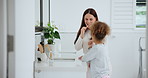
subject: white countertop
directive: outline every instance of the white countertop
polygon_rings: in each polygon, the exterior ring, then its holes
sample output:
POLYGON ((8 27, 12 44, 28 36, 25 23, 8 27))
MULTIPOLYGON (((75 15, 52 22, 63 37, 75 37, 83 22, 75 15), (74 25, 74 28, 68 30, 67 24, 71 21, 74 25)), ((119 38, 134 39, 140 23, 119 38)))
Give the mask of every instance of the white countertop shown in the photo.
POLYGON ((61 62, 63 61, 59 62, 60 61, 56 62, 45 62, 37 63, 36 61, 35 66, 35 72, 42 71, 49 71, 47 72, 54 71, 73 71, 86 72, 87 67, 85 62, 82 62, 78 60, 77 60, 73 62, 61 62))
POLYGON ((48 72, 53 71, 69 71, 72 72, 70 71, 78 72, 76 71, 82 72, 86 72, 87 71, 87 67, 85 62, 81 62, 81 61, 77 59, 78 57, 76 54, 76 52, 71 53, 67 52, 63 52, 59 53, 55 53, 54 56, 54 60, 50 60, 48 58, 48 61, 44 62, 42 62, 38 63, 40 62, 35 62, 35 72, 48 71, 48 72))

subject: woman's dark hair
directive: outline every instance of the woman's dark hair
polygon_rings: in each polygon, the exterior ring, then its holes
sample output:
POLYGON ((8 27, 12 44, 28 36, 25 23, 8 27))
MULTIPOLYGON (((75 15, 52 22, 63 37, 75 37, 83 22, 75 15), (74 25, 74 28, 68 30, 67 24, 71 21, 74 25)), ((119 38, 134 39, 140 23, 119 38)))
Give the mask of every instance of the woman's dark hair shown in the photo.
POLYGON ((81 32, 81 28, 84 27, 86 27, 84 20, 84 18, 86 14, 90 14, 94 16, 96 19, 96 21, 98 21, 98 17, 96 12, 93 8, 89 8, 85 10, 83 14, 81 25, 79 29, 75 40, 74 43, 75 44, 78 39, 79 36, 81 32))

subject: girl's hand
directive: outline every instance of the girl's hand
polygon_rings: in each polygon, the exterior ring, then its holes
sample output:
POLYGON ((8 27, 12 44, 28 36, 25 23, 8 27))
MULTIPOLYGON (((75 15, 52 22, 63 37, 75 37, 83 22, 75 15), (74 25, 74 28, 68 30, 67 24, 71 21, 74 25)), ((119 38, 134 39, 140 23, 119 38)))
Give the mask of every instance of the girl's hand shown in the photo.
POLYGON ((90 63, 87 63, 87 64, 90 69, 90 63))
POLYGON ((79 61, 80 59, 81 61, 83 56, 78 57, 79 61))
POLYGON ((84 38, 84 34, 87 28, 88 27, 83 27, 82 26, 81 31, 80 37, 83 39, 84 38))
POLYGON ((93 44, 94 44, 92 40, 91 39, 88 43, 88 48, 92 48, 93 44))

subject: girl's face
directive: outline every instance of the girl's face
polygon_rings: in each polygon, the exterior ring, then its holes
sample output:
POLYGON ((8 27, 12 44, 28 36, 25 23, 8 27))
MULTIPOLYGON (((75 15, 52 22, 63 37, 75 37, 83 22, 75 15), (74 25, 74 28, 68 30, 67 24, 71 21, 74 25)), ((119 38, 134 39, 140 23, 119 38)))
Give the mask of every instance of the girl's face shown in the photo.
POLYGON ((84 21, 87 27, 90 29, 90 27, 96 20, 96 18, 92 15, 88 13, 88 15, 87 13, 84 17, 84 21))

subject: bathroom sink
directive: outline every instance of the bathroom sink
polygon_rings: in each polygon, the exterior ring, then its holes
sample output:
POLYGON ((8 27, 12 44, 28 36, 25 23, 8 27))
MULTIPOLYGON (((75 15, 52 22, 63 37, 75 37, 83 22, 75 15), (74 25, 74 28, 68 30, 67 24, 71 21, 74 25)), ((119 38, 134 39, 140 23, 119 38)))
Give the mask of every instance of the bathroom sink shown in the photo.
POLYGON ((52 66, 55 67, 76 67, 78 64, 75 62, 53 62, 52 66))
POLYGON ((78 58, 76 55, 76 53, 64 52, 60 52, 62 53, 55 53, 53 59, 54 60, 49 60, 48 58, 48 61, 44 62, 36 63, 36 67, 65 67, 63 68, 70 67, 75 67, 73 68, 78 67, 82 67, 82 62, 76 58, 78 58))

